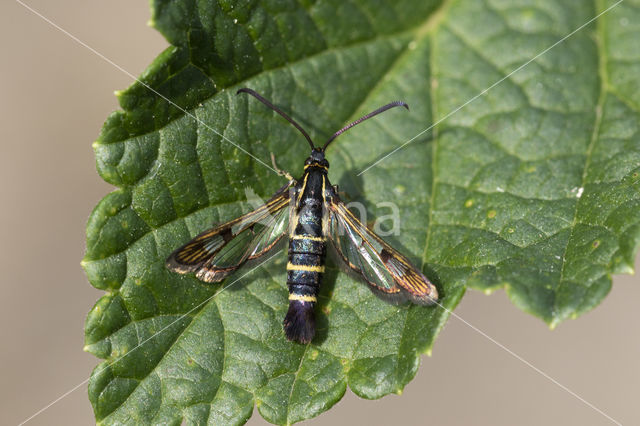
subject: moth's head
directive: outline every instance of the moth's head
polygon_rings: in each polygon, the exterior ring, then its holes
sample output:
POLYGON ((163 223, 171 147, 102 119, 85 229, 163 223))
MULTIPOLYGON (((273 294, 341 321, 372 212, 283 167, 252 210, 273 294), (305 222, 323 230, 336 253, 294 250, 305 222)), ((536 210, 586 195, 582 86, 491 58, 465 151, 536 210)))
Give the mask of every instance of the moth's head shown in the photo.
POLYGON ((312 149, 312 150, 310 155, 305 162, 305 170, 310 167, 316 167, 321 168, 328 171, 329 166, 329 162, 325 159, 324 152, 321 148, 316 147, 312 149))

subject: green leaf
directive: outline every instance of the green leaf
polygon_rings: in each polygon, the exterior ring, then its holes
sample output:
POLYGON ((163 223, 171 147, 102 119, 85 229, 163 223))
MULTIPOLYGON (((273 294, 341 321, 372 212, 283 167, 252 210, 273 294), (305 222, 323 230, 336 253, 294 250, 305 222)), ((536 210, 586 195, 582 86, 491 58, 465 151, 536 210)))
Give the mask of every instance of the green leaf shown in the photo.
POLYGON ((87 224, 87 252, 83 264, 92 285, 106 291, 86 320, 86 350, 105 360, 91 376, 89 394, 98 423, 242 424, 252 415, 254 403, 263 417, 272 423, 289 424, 321 414, 341 398, 347 386, 366 399, 401 391, 417 372, 420 354, 430 351, 436 336, 468 287, 489 292, 504 287, 514 304, 553 325, 594 308, 610 290, 612 273, 630 273, 640 239, 640 50, 640 1, 627 0, 516 72, 509 74, 611 5, 614 1, 579 2, 486 0, 430 1, 268 1, 262 2, 154 0, 152 24, 173 44, 146 69, 139 82, 117 95, 122 109, 109 117, 95 146, 99 176, 119 188, 99 202, 87 224), (280 326, 287 307, 283 252, 261 268, 241 271, 217 286, 165 270, 166 255, 200 231, 247 211, 247 189, 266 199, 285 182, 264 165, 273 151, 281 168, 299 176, 309 148, 297 131, 254 99, 233 95, 239 87, 252 87, 300 121, 318 143, 343 125, 390 100, 406 100, 412 111, 393 110, 349 131, 329 148, 330 179, 353 199, 366 204, 369 220, 391 214, 390 201, 400 211, 400 232, 388 240, 414 260, 439 287, 441 306, 388 305, 329 262, 318 309, 318 334, 309 346, 286 342, 280 326), (362 175, 357 174, 419 133, 415 140, 362 175), (461 109, 455 110, 502 78, 506 79, 461 109))

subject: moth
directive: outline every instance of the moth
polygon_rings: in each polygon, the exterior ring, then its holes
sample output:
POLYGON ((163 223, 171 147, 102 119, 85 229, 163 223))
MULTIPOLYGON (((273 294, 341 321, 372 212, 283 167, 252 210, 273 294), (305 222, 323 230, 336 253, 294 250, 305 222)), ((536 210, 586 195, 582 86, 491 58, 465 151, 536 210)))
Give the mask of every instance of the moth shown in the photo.
POLYGON ((414 303, 427 305, 438 299, 437 289, 425 276, 402 255, 365 226, 345 205, 340 199, 337 186, 333 186, 328 179, 329 162, 325 158, 325 150, 338 136, 354 126, 393 107, 402 106, 408 109, 408 105, 400 101, 391 102, 347 125, 332 135, 322 147, 316 147, 308 134, 297 122, 252 89, 244 88, 237 91, 251 95, 284 118, 301 132, 311 147, 311 153, 305 162, 303 176, 297 180, 283 172, 278 171, 290 180, 263 205, 249 213, 205 231, 172 253, 166 261, 167 268, 180 273, 194 273, 198 279, 209 283, 222 281, 248 261, 259 259, 276 247, 287 236, 288 241, 287 283, 289 291, 289 307, 283 322, 284 333, 289 340, 305 344, 313 339, 315 332, 314 310, 325 268, 325 260, 328 244, 346 268, 365 282, 379 295, 395 301, 409 300, 414 303))

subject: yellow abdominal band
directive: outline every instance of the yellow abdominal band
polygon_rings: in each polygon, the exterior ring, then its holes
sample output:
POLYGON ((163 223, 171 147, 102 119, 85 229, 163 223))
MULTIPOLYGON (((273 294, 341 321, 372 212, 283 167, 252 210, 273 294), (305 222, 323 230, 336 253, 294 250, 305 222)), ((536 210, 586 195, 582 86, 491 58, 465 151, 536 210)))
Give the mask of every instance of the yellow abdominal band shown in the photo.
POLYGON ((326 238, 322 237, 318 237, 305 235, 294 235, 289 238, 295 239, 306 240, 308 240, 320 242, 324 242, 326 238))
POLYGON ((325 272, 325 267, 323 266, 298 265, 294 265, 289 262, 287 265, 287 270, 306 271, 312 272, 323 273, 325 272))
POLYGON ((292 300, 306 302, 316 302, 316 297, 312 295, 307 295, 289 294, 289 300, 292 301, 292 300))

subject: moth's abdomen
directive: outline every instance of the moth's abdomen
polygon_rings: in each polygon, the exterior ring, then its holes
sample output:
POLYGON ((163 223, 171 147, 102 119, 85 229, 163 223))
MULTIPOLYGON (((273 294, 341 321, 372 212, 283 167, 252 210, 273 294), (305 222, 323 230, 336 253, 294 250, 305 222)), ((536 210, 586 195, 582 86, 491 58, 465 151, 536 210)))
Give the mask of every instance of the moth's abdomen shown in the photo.
POLYGON ((309 343, 313 338, 315 331, 315 321, 314 310, 324 269, 324 264, 326 248, 324 238, 320 236, 300 235, 295 235, 290 238, 287 271, 287 282, 289 290, 289 308, 283 323, 285 333, 288 339, 302 343, 309 343))
POLYGON ((324 265, 326 246, 323 237, 293 235, 289 242, 289 252, 287 268, 287 284, 292 285, 319 287, 321 276, 324 272, 324 265))

